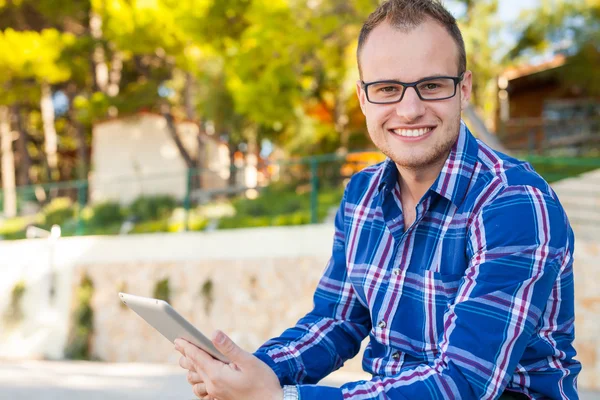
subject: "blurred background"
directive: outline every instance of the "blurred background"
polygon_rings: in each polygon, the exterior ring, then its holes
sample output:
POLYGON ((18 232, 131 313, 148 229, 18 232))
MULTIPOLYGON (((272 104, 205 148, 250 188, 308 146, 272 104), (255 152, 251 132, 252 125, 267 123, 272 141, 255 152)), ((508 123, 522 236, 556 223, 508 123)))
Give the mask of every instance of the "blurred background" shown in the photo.
MULTIPOLYGON (((223 328, 250 351, 292 324, 311 307, 313 290, 329 256, 334 214, 348 179, 360 169, 385 159, 370 143, 355 92, 357 37, 363 22, 380 1, 373 0, 0 0, 0 267, 0 398, 32 398, 37 395, 110 398, 169 398, 192 397, 171 346, 119 303, 118 290, 166 299, 204 331, 223 328)), ((476 136, 495 148, 529 161, 553 186, 568 213, 577 238, 575 259, 577 347, 584 369, 578 381, 588 399, 600 397, 600 190, 600 0, 449 0, 444 3, 458 19, 466 42, 469 69, 474 73, 472 104, 462 116, 476 136)), ((360 374, 360 360, 354 360, 342 369, 347 375, 330 381, 335 385, 360 374)))

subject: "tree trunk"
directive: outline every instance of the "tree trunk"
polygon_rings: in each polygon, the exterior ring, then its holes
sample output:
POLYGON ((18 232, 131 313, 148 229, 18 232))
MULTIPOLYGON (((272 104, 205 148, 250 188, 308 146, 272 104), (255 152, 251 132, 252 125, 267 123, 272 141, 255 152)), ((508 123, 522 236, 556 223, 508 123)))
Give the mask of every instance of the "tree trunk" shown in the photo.
POLYGON ((207 157, 205 145, 203 139, 203 135, 205 135, 203 126, 197 119, 195 108, 194 95, 195 80, 191 73, 186 71, 185 74, 185 85, 183 89, 183 100, 186 113, 186 117, 188 120, 198 122, 199 126, 197 140, 196 139, 197 147, 197 152, 195 162, 196 168, 200 170, 195 174, 196 178, 194 181, 195 187, 199 189, 202 187, 202 178, 205 174, 205 170, 207 167, 207 157))
POLYGON ((346 104, 341 93, 338 93, 335 100, 334 111, 334 119, 335 129, 337 134, 340 139, 340 150, 347 152, 349 144, 349 133, 348 126, 349 118, 347 114, 346 104))
POLYGON ((11 218, 16 216, 17 208, 16 194, 15 171, 14 156, 12 146, 13 138, 10 126, 9 108, 5 106, 0 106, 0 130, 2 173, 3 201, 4 213, 5 217, 11 218))
POLYGON ((187 119, 194 121, 196 120, 196 116, 194 104, 194 83, 195 85, 194 79, 190 72, 185 72, 185 84, 184 88, 183 97, 186 114, 187 119))
POLYGON ((105 59, 105 54, 104 49, 100 43, 102 36, 102 17, 92 10, 89 16, 90 32, 92 37, 96 42, 92 58, 95 89, 106 93, 108 89, 109 77, 108 68, 105 59))
POLYGON ((169 110, 162 113, 167 122, 168 131, 175 144, 178 149, 181 156, 186 164, 187 168, 191 169, 196 168, 196 163, 190 155, 179 137, 173 116, 169 110))
POLYGON ((53 180, 58 180, 58 173, 57 134, 55 127, 55 113, 54 106, 52 101, 50 85, 45 82, 41 86, 41 101, 40 105, 43 127, 45 145, 44 147, 47 161, 48 175, 53 180))
POLYGON ((235 164, 235 160, 236 146, 231 143, 231 140, 228 145, 229 150, 230 168, 230 173, 228 181, 228 186, 231 187, 235 187, 237 184, 237 176, 238 174, 237 167, 235 164))
POLYGON ((120 90, 121 75, 123 66, 122 55, 117 49, 113 49, 110 72, 109 77, 109 84, 107 90, 108 96, 114 97, 118 95, 120 90))
POLYGON ((87 140, 86 139, 86 134, 84 126, 81 124, 77 118, 76 111, 73 105, 77 90, 77 89, 74 83, 70 83, 67 87, 66 94, 69 100, 68 118, 76 138, 77 146, 77 156, 78 160, 77 173, 78 179, 85 180, 88 174, 90 162, 89 161, 87 140))
POLYGON ((18 162, 17 183, 21 186, 29 185, 31 183, 30 174, 32 163, 30 155, 27 148, 28 136, 21 114, 21 106, 17 104, 13 106, 12 116, 14 119, 18 134, 17 144, 18 156, 18 162))

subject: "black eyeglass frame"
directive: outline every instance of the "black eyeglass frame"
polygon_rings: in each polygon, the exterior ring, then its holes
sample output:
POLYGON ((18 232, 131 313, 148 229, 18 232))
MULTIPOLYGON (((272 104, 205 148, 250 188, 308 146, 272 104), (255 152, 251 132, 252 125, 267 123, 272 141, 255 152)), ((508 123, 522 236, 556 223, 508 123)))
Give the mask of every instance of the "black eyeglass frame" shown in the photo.
POLYGON ((464 79, 465 71, 456 77, 450 76, 437 76, 427 77, 417 81, 409 83, 406 83, 394 80, 388 80, 368 82, 368 83, 361 80, 361 85, 365 93, 367 100, 368 101, 373 104, 393 104, 401 102, 406 92, 407 88, 413 87, 419 98, 423 101, 438 101, 450 99, 456 95, 457 89, 457 85, 464 79), (418 84, 435 79, 452 79, 454 82, 454 91, 452 95, 447 97, 432 99, 426 99, 422 97, 417 87, 418 84), (398 100, 386 102, 381 102, 371 101, 369 98, 368 87, 375 84, 383 84, 381 83, 400 84, 403 88, 402 94, 398 100))

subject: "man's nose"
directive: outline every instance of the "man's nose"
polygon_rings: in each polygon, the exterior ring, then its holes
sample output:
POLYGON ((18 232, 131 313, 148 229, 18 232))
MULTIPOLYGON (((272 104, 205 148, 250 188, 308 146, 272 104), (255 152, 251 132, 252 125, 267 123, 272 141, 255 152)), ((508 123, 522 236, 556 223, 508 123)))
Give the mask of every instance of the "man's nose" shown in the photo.
POLYGON ((420 118, 425 112, 425 105, 418 95, 414 87, 407 87, 405 90, 404 95, 401 101, 396 104, 396 112, 398 116, 407 122, 411 122, 416 120, 420 118))

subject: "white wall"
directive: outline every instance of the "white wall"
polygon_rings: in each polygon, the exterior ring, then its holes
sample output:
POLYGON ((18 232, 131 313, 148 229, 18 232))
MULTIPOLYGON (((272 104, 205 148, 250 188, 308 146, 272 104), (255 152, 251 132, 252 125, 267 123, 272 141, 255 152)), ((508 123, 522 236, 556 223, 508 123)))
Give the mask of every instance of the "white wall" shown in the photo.
MULTIPOLYGON (((57 241, 52 251, 48 240, 40 239, 0 242, 0 315, 4 315, 9 306, 12 289, 20 281, 24 281, 26 288, 22 303, 25 319, 16 325, 0 318, 0 358, 37 358, 41 357, 60 358, 66 345, 74 292, 84 272, 103 280, 109 274, 112 281, 98 287, 95 293, 99 299, 114 299, 117 305, 117 282, 128 277, 132 280, 129 286, 133 289, 138 285, 147 289, 142 295, 151 295, 151 287, 158 280, 149 278, 148 271, 153 271, 161 277, 174 265, 189 269, 193 265, 219 265, 223 263, 241 266, 253 262, 258 268, 266 263, 264 259, 291 260, 309 258, 318 260, 307 267, 313 269, 316 279, 322 271, 329 256, 333 232, 330 226, 304 226, 306 227, 219 231, 210 233, 194 232, 175 234, 62 238, 57 241), (51 269, 57 272, 55 300, 51 303, 49 297, 49 274, 51 269)), ((95 309, 98 316, 98 332, 103 332, 103 310, 95 309)), ((271 263, 272 268, 290 269, 291 265, 278 265, 271 263)), ((125 315, 126 320, 136 322, 133 315, 125 315)))
MULTIPOLYGON (((140 114, 131 117, 106 121, 95 126, 93 131, 92 156, 93 172, 90 179, 92 201, 115 200, 124 203, 129 203, 142 194, 147 195, 168 194, 180 199, 186 194, 187 167, 168 131, 166 120, 162 116, 153 114, 140 114)), ((198 150, 197 136, 199 128, 196 124, 189 122, 177 123, 178 134, 191 157, 196 158, 198 150)))
MULTIPOLYGON (((56 243, 54 267, 59 272, 56 302, 48 303, 49 248, 46 240, 28 240, 0 243, 0 313, 4 313, 10 301, 10 291, 19 280, 25 280, 27 287, 23 303, 26 319, 12 328, 4 321, 0 322, 0 358, 61 357, 67 340, 73 294, 83 275, 88 274, 94 283, 93 307, 95 328, 92 353, 107 361, 122 361, 175 362, 172 347, 134 314, 120 306, 117 293, 122 284, 131 293, 150 296, 157 281, 169 277, 173 305, 194 324, 208 332, 218 328, 226 330, 244 347, 251 350, 270 337, 288 327, 311 308, 313 291, 329 257, 333 230, 330 224, 298 227, 262 228, 201 233, 160 234, 114 237, 61 238, 56 243), (207 302, 198 291, 208 279, 213 283, 215 295, 212 307, 206 312, 207 302)), ((600 389, 600 308, 600 242, 583 238, 577 240, 575 255, 576 341, 578 356, 584 367, 579 379, 580 388, 600 389)), ((361 370, 360 357, 351 361, 345 368, 354 371, 361 370)))

